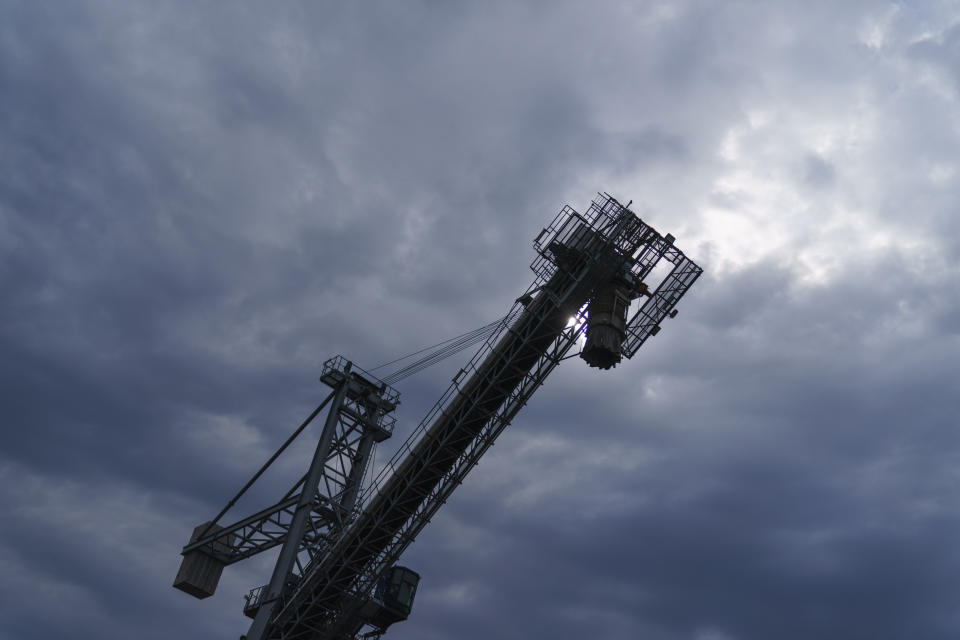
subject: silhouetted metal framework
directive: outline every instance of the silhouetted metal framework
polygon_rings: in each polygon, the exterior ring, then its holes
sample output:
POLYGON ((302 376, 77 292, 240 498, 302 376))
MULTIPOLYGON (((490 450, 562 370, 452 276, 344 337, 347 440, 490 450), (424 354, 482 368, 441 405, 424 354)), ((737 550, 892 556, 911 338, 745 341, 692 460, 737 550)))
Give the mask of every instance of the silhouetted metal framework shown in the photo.
MULTIPOLYGON (((374 444, 389 437, 396 421, 392 413, 398 403, 399 393, 338 355, 325 362, 320 380, 333 389, 328 397, 315 409, 281 450, 297 435, 329 404, 330 408, 310 469, 277 503, 250 516, 225 526, 208 523, 197 528, 197 536, 182 550, 186 560, 174 585, 198 597, 206 597, 212 593, 223 567, 279 545, 284 545, 288 562, 283 585, 297 580, 311 560, 355 515, 357 498, 374 444), (206 576, 193 574, 209 571, 208 564, 217 567, 209 589, 203 587, 206 576), (296 525, 296 534, 291 536, 291 528, 296 525), (191 572, 194 564, 200 567, 191 572)), ((263 602, 273 600, 280 594, 267 594, 268 585, 250 594, 245 612, 253 617, 263 602)), ((221 515, 234 503, 234 498, 221 515)))
MULTIPOLYGON (((465 367, 456 374, 449 388, 358 500, 358 509, 334 522, 329 515, 303 545, 312 548, 295 579, 275 595, 268 614, 258 611, 265 624, 251 630, 247 640, 264 638, 290 640, 377 637, 386 629, 370 616, 370 603, 377 584, 555 367, 570 354, 592 324, 603 324, 606 337, 596 340, 601 357, 580 353, 592 366, 611 367, 623 357, 630 358, 649 337, 657 333, 664 318, 675 316, 675 305, 700 275, 702 270, 673 245, 672 235, 662 236, 611 196, 603 194, 582 214, 567 206, 533 241, 538 254, 531 266, 536 278, 504 320, 465 367), (591 314, 591 303, 612 290, 625 304, 620 311, 591 314), (672 265, 669 272, 652 292, 644 281, 662 260, 672 265), (627 321, 626 317, 630 299, 648 297, 627 321)), ((232 550, 222 556, 231 560, 283 537, 293 494, 269 510, 216 533, 219 542, 232 550), (232 545, 228 535, 238 536, 232 545)), ((210 536, 185 548, 210 550, 210 536)))

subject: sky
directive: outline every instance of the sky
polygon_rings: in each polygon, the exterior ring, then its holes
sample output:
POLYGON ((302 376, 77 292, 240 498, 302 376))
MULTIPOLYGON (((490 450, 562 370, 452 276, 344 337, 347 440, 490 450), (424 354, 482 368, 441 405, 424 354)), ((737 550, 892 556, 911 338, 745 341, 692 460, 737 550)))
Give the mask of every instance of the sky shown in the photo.
MULTIPOLYGON (((201 602, 171 587, 188 534, 217 511, 327 393, 318 379, 324 360, 341 353, 365 369, 500 318, 533 279, 531 241, 566 203, 583 211, 598 191, 618 197, 705 269, 672 321, 631 360, 604 372, 573 359, 560 365, 402 559, 423 576, 412 616, 386 637, 404 639, 643 638, 650 640, 949 639, 960 637, 960 390, 956 384, 960 354, 960 4, 954 1, 656 2, 192 2, 0 0, 0 388, 5 428, 0 453, 0 639, 236 638, 247 630, 241 595, 269 579, 270 553, 226 568, 217 595, 201 602)), ((448 362, 402 382, 395 447, 425 414, 462 362, 448 362)), ((306 437, 227 516, 238 518, 275 501, 305 469, 313 444, 306 437)))

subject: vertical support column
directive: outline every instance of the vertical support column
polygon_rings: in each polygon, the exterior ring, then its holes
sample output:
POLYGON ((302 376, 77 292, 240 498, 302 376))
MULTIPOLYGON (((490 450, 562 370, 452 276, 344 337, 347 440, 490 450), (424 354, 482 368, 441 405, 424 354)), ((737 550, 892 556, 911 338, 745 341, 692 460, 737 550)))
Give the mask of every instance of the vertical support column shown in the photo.
POLYGON ((247 640, 266 640, 265 633, 281 596, 288 577, 292 571, 301 542, 306 530, 310 513, 324 469, 339 418, 340 411, 349 385, 352 365, 348 362, 344 370, 344 378, 335 391, 334 399, 329 409, 324 428, 309 470, 293 517, 272 575, 254 620, 246 636, 247 640))
POLYGON ((345 518, 347 518, 354 507, 370 454, 374 444, 373 434, 368 426, 363 435, 352 463, 351 469, 344 492, 339 505, 345 518))
POLYGON ((376 442, 384 439, 387 435, 379 428, 378 421, 384 388, 382 386, 375 402, 368 398, 364 404, 363 433, 351 465, 351 469, 341 499, 340 506, 344 513, 348 514, 354 508, 371 452, 376 442))

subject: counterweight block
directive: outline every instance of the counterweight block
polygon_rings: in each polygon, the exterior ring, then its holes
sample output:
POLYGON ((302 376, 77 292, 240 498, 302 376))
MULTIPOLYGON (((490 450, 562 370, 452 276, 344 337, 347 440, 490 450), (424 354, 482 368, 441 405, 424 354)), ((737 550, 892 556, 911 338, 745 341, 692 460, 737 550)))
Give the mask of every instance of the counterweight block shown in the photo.
MULTIPOLYGON (((214 594, 223 570, 225 563, 208 553, 203 548, 185 553, 176 577, 173 586, 199 599, 204 599, 214 594)), ((230 534, 215 540, 210 548, 212 552, 214 548, 225 553, 233 543, 234 536, 230 534)), ((200 525, 194 529, 190 542, 195 542, 208 527, 209 522, 200 525)), ((215 525, 210 527, 209 534, 214 534, 224 529, 215 525)))

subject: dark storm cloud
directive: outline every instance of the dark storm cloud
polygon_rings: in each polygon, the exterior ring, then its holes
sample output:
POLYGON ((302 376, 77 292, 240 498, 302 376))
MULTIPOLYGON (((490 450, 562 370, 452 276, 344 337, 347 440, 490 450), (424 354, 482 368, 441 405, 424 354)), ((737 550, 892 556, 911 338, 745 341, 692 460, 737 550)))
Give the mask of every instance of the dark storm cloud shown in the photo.
MULTIPOLYGON (((704 640, 956 636, 956 465, 957 255, 956 16, 934 5, 652 3, 585 9, 576 2, 531 7, 521 3, 237 6, 6 2, 0 9, 0 379, 8 427, 0 461, 5 516, 0 527, 0 617, 10 638, 237 636, 245 629, 239 594, 267 580, 269 557, 228 568, 216 598, 199 603, 170 588, 179 549, 196 523, 210 517, 322 396, 316 376, 324 359, 340 352, 368 367, 501 316, 529 281, 530 241, 566 202, 582 210, 597 189, 626 200, 708 270, 680 311, 634 360, 604 373, 565 363, 403 559, 425 576, 414 613, 390 637, 634 637, 704 640)), ((406 381, 397 439, 424 414, 457 365, 406 381)), ((300 474, 311 445, 304 443, 239 510, 261 507, 300 474)))
MULTIPOLYGON (((823 633, 845 637, 950 636, 950 605, 958 589, 950 577, 959 560, 951 539, 958 520, 948 507, 958 444, 954 426, 959 405, 945 396, 943 382, 954 370, 952 358, 913 353, 911 344, 896 344, 895 353, 876 353, 851 338, 884 330, 891 312, 835 327, 847 345, 808 343, 782 325, 789 317, 793 326, 815 323, 817 307, 804 296, 782 295, 776 303, 748 305, 758 321, 741 320, 722 333, 710 331, 715 347, 695 339, 666 363, 660 350, 646 367, 664 380, 641 381, 641 390, 617 399, 623 414, 605 424, 593 419, 595 386, 565 389, 565 401, 545 390, 514 428, 472 479, 477 483, 451 505, 457 519, 478 529, 468 535, 456 528, 428 533, 420 544, 436 546, 412 553, 451 590, 484 611, 495 601, 509 604, 505 618, 522 618, 529 602, 549 609, 537 631, 546 636, 588 633, 595 619, 570 620, 570 611, 598 611, 612 630, 618 613, 653 637, 694 637, 714 631, 730 637, 804 637, 823 633), (487 520, 475 517, 492 494, 503 496, 500 506, 487 512, 487 520), (452 569, 432 559, 433 553, 465 559, 452 569), (493 574, 494 595, 477 586, 477 575, 493 574), (776 347, 749 349, 769 339, 790 354, 776 355, 776 347), (460 535, 465 544, 444 545, 443 539, 460 535), (537 541, 521 551, 513 546, 517 540, 537 541)), ((845 306, 867 303, 851 295, 858 278, 837 285, 845 306)), ((453 616, 469 606, 452 596, 443 608, 453 616)), ((481 619, 477 623, 489 634, 497 623, 481 619)), ((730 295, 700 299, 706 308, 730 295)), ((763 281, 758 273, 732 284, 763 281)))

